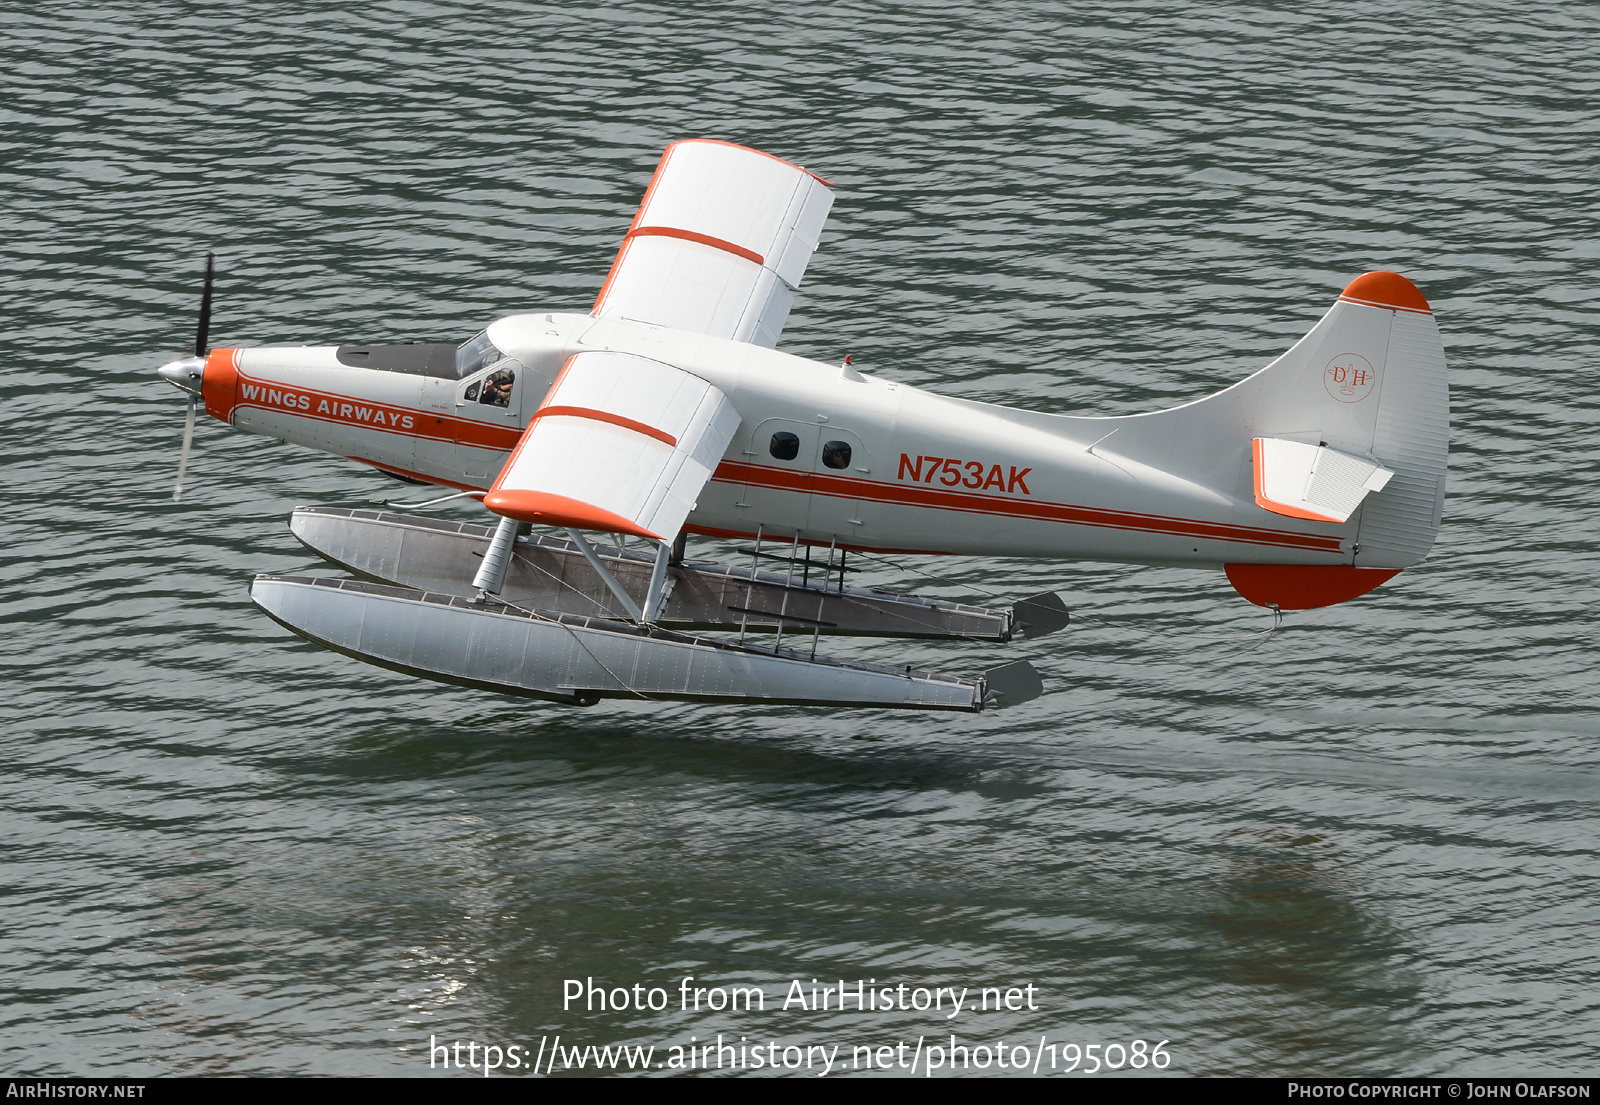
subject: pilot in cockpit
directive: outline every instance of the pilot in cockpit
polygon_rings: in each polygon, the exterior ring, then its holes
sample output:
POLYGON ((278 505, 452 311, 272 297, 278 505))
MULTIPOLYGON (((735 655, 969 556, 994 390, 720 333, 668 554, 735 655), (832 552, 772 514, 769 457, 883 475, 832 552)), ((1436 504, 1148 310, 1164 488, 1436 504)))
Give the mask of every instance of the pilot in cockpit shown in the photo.
POLYGON ((480 402, 505 407, 509 405, 514 383, 514 373, 508 370, 502 370, 485 379, 482 390, 480 402))

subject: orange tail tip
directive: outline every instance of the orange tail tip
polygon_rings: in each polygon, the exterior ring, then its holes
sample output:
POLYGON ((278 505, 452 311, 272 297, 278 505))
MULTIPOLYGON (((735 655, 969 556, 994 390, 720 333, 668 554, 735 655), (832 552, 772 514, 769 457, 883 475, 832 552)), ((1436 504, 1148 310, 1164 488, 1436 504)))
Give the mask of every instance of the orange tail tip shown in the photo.
POLYGON ((1225 564, 1226 576, 1238 593, 1256 605, 1289 610, 1313 609, 1342 603, 1366 593, 1399 573, 1400 569, 1361 568, 1341 565, 1328 566, 1252 564, 1225 564))
POLYGON ((1341 294, 1341 299, 1373 306, 1432 314, 1430 305, 1417 287, 1409 279, 1394 272, 1379 270, 1363 274, 1348 284, 1341 294))
POLYGON ((495 489, 486 495, 483 502, 488 509, 502 516, 541 525, 626 534, 656 540, 662 538, 624 517, 591 504, 567 497, 538 491, 510 489, 503 490, 495 489))

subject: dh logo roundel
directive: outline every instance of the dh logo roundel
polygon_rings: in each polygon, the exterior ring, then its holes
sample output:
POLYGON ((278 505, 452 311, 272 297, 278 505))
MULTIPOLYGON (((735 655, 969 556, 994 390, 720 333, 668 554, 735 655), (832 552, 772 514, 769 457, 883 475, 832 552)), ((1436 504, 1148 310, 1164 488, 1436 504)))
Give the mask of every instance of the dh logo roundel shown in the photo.
POLYGON ((1324 384, 1329 394, 1340 402, 1352 404, 1366 399, 1373 389, 1376 379, 1376 373, 1369 361, 1358 354, 1346 353, 1336 357, 1329 362, 1324 371, 1324 384))

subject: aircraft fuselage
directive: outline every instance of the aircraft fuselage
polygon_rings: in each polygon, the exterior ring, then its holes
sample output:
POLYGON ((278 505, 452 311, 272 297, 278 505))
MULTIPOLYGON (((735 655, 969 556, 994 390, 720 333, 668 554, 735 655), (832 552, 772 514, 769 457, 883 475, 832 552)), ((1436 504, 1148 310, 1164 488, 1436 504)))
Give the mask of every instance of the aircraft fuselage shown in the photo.
POLYGON ((1251 496, 1250 425, 1241 422, 1232 449, 1188 456, 1168 412, 1113 418, 1056 416, 952 398, 758 346, 631 322, 554 313, 516 315, 497 321, 487 332, 505 358, 458 380, 454 363, 418 345, 400 369, 365 367, 356 347, 270 347, 214 350, 207 362, 203 392, 208 413, 239 428, 340 455, 415 479, 461 489, 488 489, 568 357, 583 351, 612 350, 661 361, 705 379, 729 397, 744 420, 685 525, 690 532, 716 536, 750 535, 864 549, 1103 560, 1216 568, 1228 563, 1352 564, 1356 527, 1284 517, 1259 508, 1251 496), (516 381, 504 406, 480 401, 485 377, 510 369, 516 381))

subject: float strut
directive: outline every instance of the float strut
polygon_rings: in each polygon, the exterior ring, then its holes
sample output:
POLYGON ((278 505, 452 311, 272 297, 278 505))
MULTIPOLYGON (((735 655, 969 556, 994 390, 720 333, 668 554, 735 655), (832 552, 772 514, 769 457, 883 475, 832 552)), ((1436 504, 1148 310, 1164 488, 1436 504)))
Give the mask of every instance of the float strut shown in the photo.
POLYGON ((763 530, 763 526, 758 526, 755 538, 755 544, 752 556, 752 566, 750 572, 750 581, 741 615, 739 643, 743 644, 747 630, 748 614, 756 581, 763 530))
POLYGON ((508 517, 501 517, 494 535, 484 555, 483 560, 473 580, 473 586, 483 595, 498 595, 503 587, 515 540, 518 534, 519 524, 516 520, 508 517))
POLYGON ((653 624, 665 605, 665 586, 667 567, 674 548, 667 543, 663 542, 657 545, 656 557, 645 597, 644 622, 653 624))
POLYGON ((792 587, 793 568, 798 557, 798 550, 799 534, 797 529, 792 545, 782 602, 781 602, 773 648, 775 656, 781 643, 784 621, 792 587))

